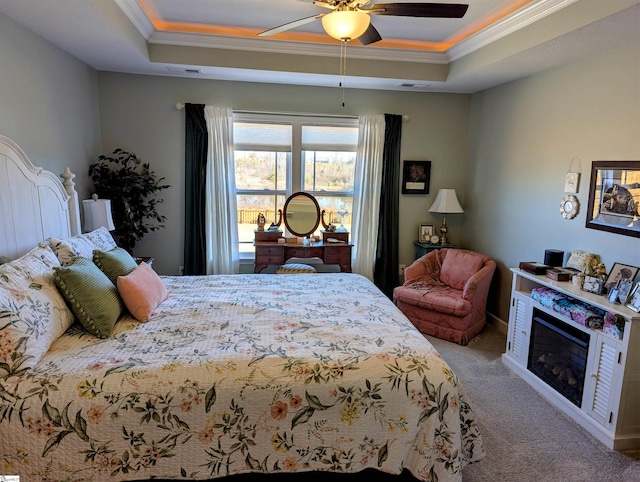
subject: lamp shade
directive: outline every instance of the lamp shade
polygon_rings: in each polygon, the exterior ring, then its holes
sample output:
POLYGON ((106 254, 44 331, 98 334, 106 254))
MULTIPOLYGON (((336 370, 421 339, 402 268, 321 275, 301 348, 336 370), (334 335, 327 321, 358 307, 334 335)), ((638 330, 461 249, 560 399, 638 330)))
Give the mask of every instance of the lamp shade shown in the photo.
POLYGON ((355 39, 362 35, 367 29, 370 23, 370 19, 369 15, 363 12, 348 10, 336 10, 323 16, 321 20, 324 29, 328 35, 339 40, 350 40, 355 39))
POLYGON ((464 212, 458 200, 454 189, 440 189, 433 204, 429 209, 430 212, 443 213, 462 213, 464 212))
POLYGON ((85 232, 89 232, 104 226, 109 232, 115 229, 112 217, 111 206, 111 201, 106 199, 98 199, 97 195, 93 194, 93 199, 87 200, 83 200, 84 220, 84 228, 85 232))

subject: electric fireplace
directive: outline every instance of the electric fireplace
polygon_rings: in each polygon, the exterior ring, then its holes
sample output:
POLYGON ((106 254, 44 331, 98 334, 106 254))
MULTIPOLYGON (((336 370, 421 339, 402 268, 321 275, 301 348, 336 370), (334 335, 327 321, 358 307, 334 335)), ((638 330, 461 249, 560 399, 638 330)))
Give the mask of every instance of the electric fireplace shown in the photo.
POLYGON ((590 335, 557 319, 544 311, 534 308, 533 312, 531 334, 527 368, 534 374, 548 385, 579 407, 581 407, 590 335))

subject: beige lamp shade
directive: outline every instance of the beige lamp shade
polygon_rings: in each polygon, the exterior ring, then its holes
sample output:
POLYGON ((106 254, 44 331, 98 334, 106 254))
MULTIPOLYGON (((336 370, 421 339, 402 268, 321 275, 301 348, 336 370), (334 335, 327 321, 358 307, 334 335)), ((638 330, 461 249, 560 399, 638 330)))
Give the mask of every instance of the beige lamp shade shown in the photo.
POLYGON ((106 199, 98 199, 98 196, 94 194, 93 199, 87 200, 83 200, 84 220, 84 231, 89 232, 104 226, 107 230, 111 231, 115 229, 112 217, 111 206, 111 201, 106 199))
POLYGON ((454 189, 440 189, 433 204, 429 209, 430 212, 443 213, 462 213, 464 212, 458 200, 454 189))
POLYGON ((323 16, 321 20, 324 29, 328 35, 339 40, 352 40, 357 38, 363 34, 369 26, 370 22, 370 18, 368 14, 361 12, 346 10, 338 10, 323 16))

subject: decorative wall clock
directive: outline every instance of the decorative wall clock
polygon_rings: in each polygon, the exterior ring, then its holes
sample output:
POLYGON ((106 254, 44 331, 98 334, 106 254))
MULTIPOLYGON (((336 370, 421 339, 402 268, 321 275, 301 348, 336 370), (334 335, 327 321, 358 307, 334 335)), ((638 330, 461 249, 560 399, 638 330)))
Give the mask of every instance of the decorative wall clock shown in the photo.
POLYGON ((573 219, 577 215, 579 208, 579 204, 578 200, 576 196, 570 195, 565 195, 560 204, 560 211, 564 219, 573 219))

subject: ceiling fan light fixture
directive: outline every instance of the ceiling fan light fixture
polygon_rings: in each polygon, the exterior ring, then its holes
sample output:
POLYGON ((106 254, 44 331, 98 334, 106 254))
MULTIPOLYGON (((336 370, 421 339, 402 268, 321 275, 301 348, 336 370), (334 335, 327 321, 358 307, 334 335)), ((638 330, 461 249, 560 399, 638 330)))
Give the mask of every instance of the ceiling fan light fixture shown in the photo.
POLYGON ((370 19, 369 15, 363 12, 348 10, 337 10, 323 16, 321 20, 323 27, 327 34, 336 39, 344 41, 356 39, 363 34, 368 28, 370 23, 370 19))

